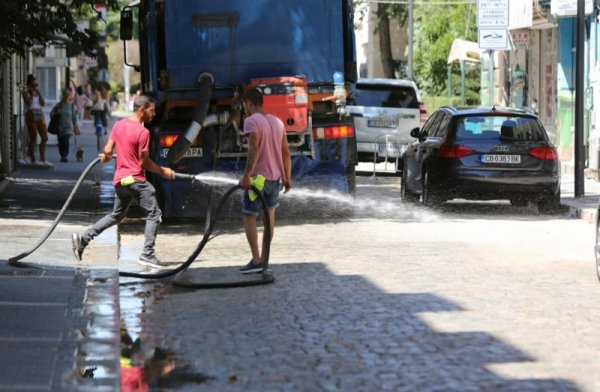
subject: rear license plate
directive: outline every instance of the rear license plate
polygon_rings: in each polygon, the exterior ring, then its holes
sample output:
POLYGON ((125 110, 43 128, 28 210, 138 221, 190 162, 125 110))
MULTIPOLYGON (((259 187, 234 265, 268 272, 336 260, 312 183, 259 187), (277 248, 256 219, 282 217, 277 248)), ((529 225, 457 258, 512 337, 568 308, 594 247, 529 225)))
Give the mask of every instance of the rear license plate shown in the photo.
MULTIPOLYGON (((203 156, 203 151, 201 147, 190 147, 185 153, 183 157, 184 158, 199 158, 203 156)), ((160 157, 162 158, 166 158, 168 153, 170 149, 168 148, 164 148, 160 150, 160 157)))
POLYGON ((521 155, 501 155, 487 154, 483 154, 482 157, 482 162, 485 163, 508 164, 521 164, 521 155))
POLYGON ((400 145, 397 143, 391 143, 387 142, 389 143, 382 143, 378 144, 378 155, 384 157, 396 157, 400 156, 401 152, 400 145))
POLYGON ((398 124, 398 120, 391 120, 375 119, 371 119, 367 121, 367 125, 368 127, 377 128, 397 128, 398 124))

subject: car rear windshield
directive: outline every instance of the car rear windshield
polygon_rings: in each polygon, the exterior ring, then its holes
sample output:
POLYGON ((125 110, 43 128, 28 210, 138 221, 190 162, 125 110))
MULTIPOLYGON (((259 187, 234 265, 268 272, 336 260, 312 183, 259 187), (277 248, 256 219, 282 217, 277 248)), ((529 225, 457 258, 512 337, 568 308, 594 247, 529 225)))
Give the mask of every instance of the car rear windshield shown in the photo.
POLYGON ((353 105, 359 106, 376 107, 402 108, 407 109, 419 109, 419 103, 415 91, 412 87, 404 86, 391 86, 383 85, 361 84, 357 84, 353 105))
POLYGON ((492 139, 506 141, 539 141, 546 140, 545 132, 540 123, 535 118, 519 116, 493 115, 495 116, 469 116, 459 118, 455 126, 457 140, 488 139, 492 139))

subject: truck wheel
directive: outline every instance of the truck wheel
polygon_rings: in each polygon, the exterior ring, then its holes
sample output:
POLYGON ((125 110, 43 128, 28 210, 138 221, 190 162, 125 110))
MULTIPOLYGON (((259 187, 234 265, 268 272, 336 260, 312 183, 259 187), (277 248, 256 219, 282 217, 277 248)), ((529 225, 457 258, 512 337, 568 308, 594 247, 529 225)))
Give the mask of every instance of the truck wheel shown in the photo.
POLYGON ((353 165, 349 165, 348 167, 345 175, 347 180, 348 188, 348 193, 354 196, 356 192, 356 167, 353 165))

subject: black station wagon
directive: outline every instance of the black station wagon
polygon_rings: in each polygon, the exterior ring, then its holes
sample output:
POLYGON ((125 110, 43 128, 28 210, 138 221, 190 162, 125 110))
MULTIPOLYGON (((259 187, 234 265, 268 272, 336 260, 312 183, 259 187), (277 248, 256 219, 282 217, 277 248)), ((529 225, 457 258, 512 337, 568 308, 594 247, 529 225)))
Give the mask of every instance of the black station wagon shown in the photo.
POLYGON ((434 112, 422 128, 416 128, 411 131, 411 136, 418 139, 408 147, 403 156, 401 194, 403 200, 416 201, 420 198, 425 205, 436 205, 455 198, 478 200, 508 199, 514 205, 525 205, 530 202, 536 203, 541 213, 550 213, 560 208, 560 165, 557 152, 537 116, 524 110, 497 107, 473 109, 459 109, 451 107, 442 107, 434 112))

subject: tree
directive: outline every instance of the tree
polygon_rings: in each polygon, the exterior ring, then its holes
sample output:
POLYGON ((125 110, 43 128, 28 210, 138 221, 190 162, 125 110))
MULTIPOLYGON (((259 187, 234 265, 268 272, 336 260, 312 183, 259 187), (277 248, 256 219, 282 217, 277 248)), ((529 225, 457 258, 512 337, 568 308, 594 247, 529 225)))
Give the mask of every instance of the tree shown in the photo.
POLYGON ((407 17, 407 10, 405 5, 379 3, 376 11, 377 19, 377 26, 375 30, 379 37, 379 41, 384 77, 389 78, 395 78, 395 72, 399 66, 399 61, 395 60, 392 55, 392 42, 390 34, 390 19, 397 19, 401 26, 405 24, 407 17))
MULTIPOLYGON (((87 53, 93 53, 97 46, 98 35, 91 29, 80 30, 76 23, 76 16, 95 18, 99 17, 93 6, 99 1, 93 0, 0 0, 0 47, 4 56, 14 53, 23 55, 30 48, 38 46, 44 46, 56 40, 57 36, 65 35, 72 45, 79 46, 87 53)), ((103 0, 109 8, 116 9, 118 5, 116 0, 103 0)))
MULTIPOLYGON (((419 86, 427 95, 445 95, 447 87, 447 59, 453 40, 457 38, 473 41, 477 41, 476 11, 475 6, 470 4, 444 5, 422 5, 415 8, 415 48, 414 65, 416 78, 419 82, 419 86)), ((479 82, 479 72, 470 72, 467 76, 467 101, 470 101, 469 97, 476 99, 480 83, 479 82)), ((455 81, 453 85, 459 85, 455 81)))

